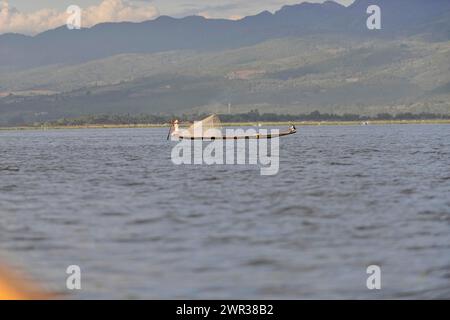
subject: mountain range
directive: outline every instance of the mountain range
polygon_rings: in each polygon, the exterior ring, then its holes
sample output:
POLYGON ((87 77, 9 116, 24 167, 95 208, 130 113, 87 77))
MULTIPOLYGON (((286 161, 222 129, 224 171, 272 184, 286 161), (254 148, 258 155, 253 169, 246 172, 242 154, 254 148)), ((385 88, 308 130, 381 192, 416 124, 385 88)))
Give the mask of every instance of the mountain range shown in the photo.
POLYGON ((88 29, 72 30, 62 27, 33 36, 10 34, 0 35, 0 124, 5 125, 100 113, 142 113, 221 112, 231 102, 234 112, 245 112, 255 107, 263 111, 298 113, 316 110, 341 113, 352 112, 364 114, 382 112, 431 112, 450 113, 450 0, 356 0, 352 5, 345 7, 331 1, 320 4, 304 3, 283 7, 275 13, 265 12, 236 21, 193 16, 177 19, 165 16, 140 23, 104 23, 88 29), (381 8, 382 30, 367 30, 367 7, 375 4, 381 8))

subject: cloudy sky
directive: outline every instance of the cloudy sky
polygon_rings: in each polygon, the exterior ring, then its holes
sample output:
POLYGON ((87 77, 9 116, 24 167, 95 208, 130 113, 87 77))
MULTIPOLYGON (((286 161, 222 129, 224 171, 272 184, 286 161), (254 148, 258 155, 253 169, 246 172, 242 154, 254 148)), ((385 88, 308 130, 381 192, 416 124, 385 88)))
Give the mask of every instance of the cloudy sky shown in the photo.
MULTIPOLYGON (((102 22, 133 21, 142 21, 154 18, 160 15, 168 15, 178 17, 195 14, 211 18, 219 18, 238 19, 243 16, 255 14, 265 10, 275 11, 285 4, 295 4, 306 0, 31 0, 0 0, 0 34, 8 32, 17 32, 27 34, 35 34, 65 24, 67 17, 66 8, 71 5, 78 5, 82 10, 82 27, 88 27, 102 22)), ((335 0, 346 6, 355 0, 335 0)), ((324 2, 324 0, 308 0, 308 2, 324 2)))

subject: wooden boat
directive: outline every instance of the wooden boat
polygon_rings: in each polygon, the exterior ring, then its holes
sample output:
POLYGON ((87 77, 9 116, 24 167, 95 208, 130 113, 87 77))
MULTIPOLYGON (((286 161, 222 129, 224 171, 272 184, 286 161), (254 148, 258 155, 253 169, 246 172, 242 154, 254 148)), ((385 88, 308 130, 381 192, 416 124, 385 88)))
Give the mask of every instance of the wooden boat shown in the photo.
POLYGON ((179 123, 176 119, 172 125, 169 132, 168 138, 183 140, 205 140, 209 141, 218 140, 230 140, 253 139, 270 139, 282 137, 298 133, 294 125, 293 125, 287 130, 277 133, 263 134, 257 133, 249 135, 232 135, 230 136, 224 135, 220 132, 221 126, 219 118, 215 115, 212 115, 192 125, 187 130, 179 130, 179 123))
POLYGON ((276 134, 263 134, 247 135, 239 136, 241 135, 233 136, 222 136, 200 137, 181 136, 183 135, 176 137, 181 140, 185 139, 190 140, 230 140, 251 139, 269 139, 286 136, 291 135, 296 133, 295 129, 286 131, 276 134))

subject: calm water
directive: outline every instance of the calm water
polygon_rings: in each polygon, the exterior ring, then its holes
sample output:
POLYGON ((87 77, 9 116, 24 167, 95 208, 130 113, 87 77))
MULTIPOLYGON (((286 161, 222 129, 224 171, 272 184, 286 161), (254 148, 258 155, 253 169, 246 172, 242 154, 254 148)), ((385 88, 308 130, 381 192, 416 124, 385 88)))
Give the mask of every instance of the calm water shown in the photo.
POLYGON ((67 265, 81 265, 83 290, 71 296, 78 298, 271 298, 305 299, 320 298, 450 298, 450 125, 407 125, 402 126, 310 127, 300 128, 299 134, 280 140, 281 148, 280 173, 273 177, 261 177, 257 167, 225 166, 174 166, 169 158, 173 144, 165 141, 167 129, 74 130, 54 131, 0 132, 0 252, 55 290, 64 292, 67 265), (376 292, 366 289, 366 267, 377 263, 382 269, 382 290, 376 292))

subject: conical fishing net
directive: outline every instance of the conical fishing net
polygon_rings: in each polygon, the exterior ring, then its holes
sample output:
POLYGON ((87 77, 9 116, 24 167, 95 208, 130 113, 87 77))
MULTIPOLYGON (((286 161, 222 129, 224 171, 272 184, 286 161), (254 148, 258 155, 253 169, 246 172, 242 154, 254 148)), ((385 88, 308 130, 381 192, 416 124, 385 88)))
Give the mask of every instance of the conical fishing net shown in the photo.
POLYGON ((212 115, 200 121, 197 121, 191 126, 186 130, 188 135, 191 137, 205 137, 203 138, 217 137, 222 135, 221 131, 222 127, 220 119, 217 115, 212 115))

